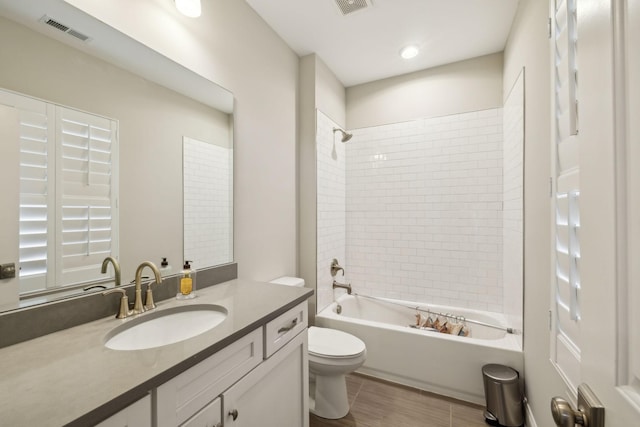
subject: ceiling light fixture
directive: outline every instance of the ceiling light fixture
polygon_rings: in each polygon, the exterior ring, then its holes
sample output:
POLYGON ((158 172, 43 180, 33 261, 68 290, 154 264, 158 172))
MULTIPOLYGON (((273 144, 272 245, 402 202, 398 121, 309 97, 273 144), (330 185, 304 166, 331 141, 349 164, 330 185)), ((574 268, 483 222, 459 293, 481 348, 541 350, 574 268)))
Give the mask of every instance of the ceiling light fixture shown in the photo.
POLYGON ((175 0, 175 5, 179 12, 188 17, 193 17, 193 18, 201 16, 201 4, 200 0, 175 0))
POLYGON ((413 58, 418 55, 419 51, 418 47, 411 45, 403 48, 400 52, 401 57, 405 59, 409 59, 413 58))

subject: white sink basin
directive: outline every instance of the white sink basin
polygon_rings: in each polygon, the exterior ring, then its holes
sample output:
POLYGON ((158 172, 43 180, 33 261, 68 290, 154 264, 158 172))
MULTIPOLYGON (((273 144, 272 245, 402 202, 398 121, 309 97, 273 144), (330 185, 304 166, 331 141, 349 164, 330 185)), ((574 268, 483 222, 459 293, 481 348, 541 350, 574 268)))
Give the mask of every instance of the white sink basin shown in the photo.
POLYGON ((181 306, 163 310, 150 312, 129 321, 115 328, 106 336, 105 347, 115 350, 138 350, 159 347, 182 341, 199 335, 219 325, 227 317, 227 310, 222 306, 210 304, 181 306))

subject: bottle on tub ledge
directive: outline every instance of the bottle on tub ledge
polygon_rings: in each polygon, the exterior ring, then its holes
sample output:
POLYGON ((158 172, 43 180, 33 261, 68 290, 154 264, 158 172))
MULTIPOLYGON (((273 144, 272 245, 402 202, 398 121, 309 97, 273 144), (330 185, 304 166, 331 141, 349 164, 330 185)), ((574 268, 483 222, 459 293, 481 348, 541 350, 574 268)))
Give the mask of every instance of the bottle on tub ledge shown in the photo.
POLYGON ((195 298, 196 296, 195 289, 196 291, 196 270, 191 267, 190 263, 194 261, 186 260, 184 264, 183 269, 180 274, 179 279, 179 291, 176 296, 177 300, 182 300, 195 298))

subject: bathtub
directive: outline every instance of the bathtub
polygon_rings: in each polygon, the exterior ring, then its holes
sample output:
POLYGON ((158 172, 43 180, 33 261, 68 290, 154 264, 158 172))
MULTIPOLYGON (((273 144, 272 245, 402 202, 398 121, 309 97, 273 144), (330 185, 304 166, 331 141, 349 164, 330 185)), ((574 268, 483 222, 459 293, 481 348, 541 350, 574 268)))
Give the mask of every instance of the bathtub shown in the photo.
POLYGON ((384 301, 353 295, 344 295, 316 315, 315 325, 343 330, 356 336, 365 342, 367 349, 367 361, 357 372, 469 402, 485 405, 481 367, 489 362, 507 365, 522 373, 523 365, 523 355, 521 347, 521 337, 496 329, 468 323, 471 330, 470 336, 464 337, 411 328, 409 324, 415 323, 415 310, 400 306, 420 306, 435 311, 463 316, 468 319, 506 326, 504 315, 473 310, 415 303, 388 299, 384 301), (341 308, 341 315, 336 312, 338 303, 341 308))

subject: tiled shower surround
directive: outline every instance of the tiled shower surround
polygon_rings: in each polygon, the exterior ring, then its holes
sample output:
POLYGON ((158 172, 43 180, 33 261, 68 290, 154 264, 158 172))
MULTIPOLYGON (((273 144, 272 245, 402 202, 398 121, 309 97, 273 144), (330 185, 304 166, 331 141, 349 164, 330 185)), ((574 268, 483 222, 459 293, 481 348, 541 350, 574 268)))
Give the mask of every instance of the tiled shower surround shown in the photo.
POLYGON ((232 230, 229 226, 231 222, 233 201, 229 196, 233 185, 230 172, 233 159, 233 154, 231 149, 185 137, 183 150, 184 230, 184 252, 185 260, 191 260, 195 269, 208 266, 227 263, 233 259, 232 230))
POLYGON ((329 266, 332 257, 338 257, 355 292, 410 301, 457 306, 499 312, 503 312, 503 141, 502 108, 492 109, 355 130, 353 138, 345 145, 331 132, 335 124, 319 111, 317 120, 318 168, 318 309, 331 302, 329 266), (341 189, 342 164, 346 169, 345 191, 341 189))

